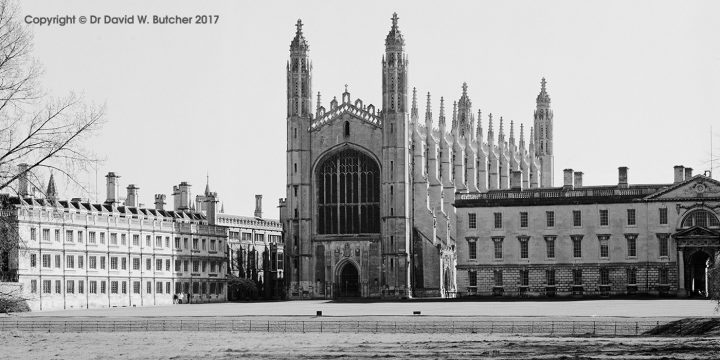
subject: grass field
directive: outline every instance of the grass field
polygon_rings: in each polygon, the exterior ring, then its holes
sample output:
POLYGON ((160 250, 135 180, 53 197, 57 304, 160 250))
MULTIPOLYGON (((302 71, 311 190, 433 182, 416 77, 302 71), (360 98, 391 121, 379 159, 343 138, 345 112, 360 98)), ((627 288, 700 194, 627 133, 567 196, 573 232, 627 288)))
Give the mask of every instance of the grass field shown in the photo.
POLYGON ((344 358, 349 359, 410 358, 455 359, 480 358, 505 359, 604 359, 611 358, 634 359, 708 359, 720 353, 720 341, 716 338, 590 338, 534 337, 470 334, 274 334, 229 332, 224 334, 201 332, 117 333, 82 334, 62 333, 27 333, 7 332, 0 334, 0 343, 4 344, 0 357, 10 359, 234 359, 325 359, 344 358))
POLYGON ((21 313, 16 316, 29 317, 171 317, 215 316, 219 317, 240 316, 314 316, 317 311, 322 311, 324 316, 350 316, 355 317, 412 315, 413 311, 421 311, 422 315, 439 316, 478 317, 625 317, 670 318, 720 316, 715 310, 717 304, 708 300, 662 299, 664 300, 588 300, 566 301, 442 301, 424 302, 416 301, 390 302, 342 303, 322 300, 204 304, 191 304, 130 308, 86 309, 21 313))
POLYGON ((557 330, 550 336, 516 335, 466 331, 455 333, 455 324, 462 322, 485 323, 491 321, 552 322, 567 321, 592 323, 629 322, 664 322, 687 317, 719 317, 714 302, 700 300, 614 300, 471 302, 458 301, 341 303, 325 301, 299 301, 177 305, 137 308, 87 309, 0 315, 0 322, 36 322, 41 326, 32 331, 7 330, 0 332, 1 359, 236 359, 273 359, 292 358, 315 359, 415 358, 452 359, 474 358, 511 359, 708 359, 720 353, 720 337, 613 337, 557 336, 557 330), (176 326, 170 331, 119 330, 94 332, 90 328, 75 333, 74 327, 42 328, 41 323, 83 321, 95 323, 120 322, 169 322, 187 318, 193 322, 234 319, 237 324, 272 322, 314 322, 321 321, 349 323, 375 321, 392 323, 399 327, 428 324, 445 325, 453 323, 453 332, 429 333, 425 332, 361 331, 315 332, 251 330, 178 331, 176 326), (412 316, 413 311, 420 311, 423 316, 412 316), (323 317, 316 317, 316 311, 323 311, 323 317))

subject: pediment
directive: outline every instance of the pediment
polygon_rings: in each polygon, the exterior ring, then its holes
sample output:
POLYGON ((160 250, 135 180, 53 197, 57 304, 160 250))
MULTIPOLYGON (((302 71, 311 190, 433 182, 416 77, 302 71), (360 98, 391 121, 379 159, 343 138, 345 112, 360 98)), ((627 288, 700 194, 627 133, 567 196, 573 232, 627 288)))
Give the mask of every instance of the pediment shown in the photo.
POLYGON ((720 182, 703 175, 696 175, 695 177, 680 183, 671 186, 648 196, 645 200, 667 200, 686 199, 709 198, 720 198, 720 182))
POLYGON ((310 131, 316 131, 325 125, 330 124, 339 119, 344 118, 346 114, 361 121, 365 122, 376 127, 381 127, 382 123, 381 118, 376 114, 374 106, 363 107, 361 103, 354 105, 348 102, 339 105, 327 112, 319 113, 317 118, 313 122, 310 127, 310 131))
POLYGON ((675 238, 708 238, 706 237, 714 238, 720 238, 720 231, 698 226, 694 226, 688 229, 684 229, 672 235, 675 238))

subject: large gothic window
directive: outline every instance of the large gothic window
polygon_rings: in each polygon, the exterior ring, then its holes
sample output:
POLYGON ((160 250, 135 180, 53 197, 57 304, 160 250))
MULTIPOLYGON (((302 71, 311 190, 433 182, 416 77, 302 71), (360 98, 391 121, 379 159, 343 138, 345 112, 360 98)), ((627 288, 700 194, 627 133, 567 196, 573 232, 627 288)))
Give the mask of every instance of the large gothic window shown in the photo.
POLYGON ((714 214, 709 211, 705 210, 695 210, 686 216, 682 223, 682 228, 688 228, 693 226, 697 226, 715 228, 720 228, 720 222, 714 214))
POLYGON ((368 156, 358 151, 350 149, 342 151, 331 156, 318 166, 317 178, 318 214, 318 234, 343 234, 380 233, 379 201, 380 197, 380 172, 377 163, 368 156))

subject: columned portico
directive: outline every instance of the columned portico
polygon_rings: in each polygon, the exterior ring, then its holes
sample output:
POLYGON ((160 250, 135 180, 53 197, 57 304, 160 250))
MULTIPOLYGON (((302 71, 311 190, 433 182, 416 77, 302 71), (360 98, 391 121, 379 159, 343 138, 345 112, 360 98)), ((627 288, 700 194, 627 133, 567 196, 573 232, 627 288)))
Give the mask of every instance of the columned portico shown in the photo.
POLYGON ((694 227, 682 230, 673 235, 677 243, 678 255, 678 290, 677 295, 680 297, 692 296, 703 297, 709 297, 711 292, 717 290, 710 287, 708 275, 709 268, 714 264, 720 254, 720 231, 699 226, 692 226, 694 227))

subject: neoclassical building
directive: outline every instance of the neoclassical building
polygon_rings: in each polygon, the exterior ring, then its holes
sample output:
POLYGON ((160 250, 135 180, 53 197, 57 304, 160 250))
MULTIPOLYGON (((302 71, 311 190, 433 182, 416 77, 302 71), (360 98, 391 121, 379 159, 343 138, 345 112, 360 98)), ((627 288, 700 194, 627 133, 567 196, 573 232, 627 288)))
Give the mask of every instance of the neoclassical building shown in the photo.
POLYGON ((97 204, 78 198, 64 200, 58 199, 52 175, 45 196, 35 196, 28 192, 26 178, 20 177, 18 196, 0 195, 1 212, 0 235, 0 285, 16 290, 15 295, 26 300, 31 310, 46 310, 163 305, 173 304, 174 295, 187 294, 191 302, 218 302, 226 300, 226 269, 227 227, 215 225, 215 194, 206 192, 205 205, 208 214, 195 211, 191 198, 190 185, 184 182, 174 187, 174 208, 165 209, 165 195, 155 195, 155 207, 144 207, 139 202, 138 187, 129 184, 124 200, 120 194, 119 175, 111 172, 107 176, 107 197, 105 202, 97 204))
POLYGON ((705 296, 715 290, 708 283, 708 269, 720 259, 720 182, 704 175, 692 175, 692 169, 675 166, 673 183, 650 185, 636 185, 628 183, 628 167, 619 167, 618 184, 606 186, 587 186, 582 183, 582 173, 564 169, 564 185, 559 187, 528 189, 523 187, 521 171, 512 171, 511 189, 457 194, 455 200, 457 211, 458 291, 461 295, 510 296, 599 296, 643 294, 673 296, 705 296))
POLYGON ((389 297, 447 296, 456 293, 456 214, 453 205, 456 192, 476 192, 510 188, 510 171, 522 171, 524 186, 530 188, 553 186, 552 109, 543 79, 528 143, 525 139, 525 126, 520 125, 519 138, 515 137, 514 122, 510 122, 509 141, 505 141, 505 123, 502 117, 487 116, 487 138, 481 124, 482 112, 473 110, 467 85, 463 83, 460 98, 452 103, 452 113, 446 116, 445 98, 439 98, 439 114, 434 117, 428 92, 424 114, 420 115, 416 90, 408 87, 408 61, 397 15, 393 15, 391 28, 385 40, 385 53, 382 58, 382 104, 378 107, 353 98, 346 87, 339 99, 334 97, 327 106, 322 106, 320 93, 313 106, 312 63, 300 20, 290 47, 290 57, 287 66, 287 198, 281 200, 281 219, 285 230, 286 274, 290 298, 330 298, 347 296, 389 297), (493 121, 500 125, 496 140, 493 121))

